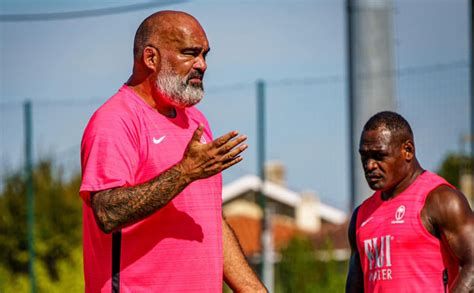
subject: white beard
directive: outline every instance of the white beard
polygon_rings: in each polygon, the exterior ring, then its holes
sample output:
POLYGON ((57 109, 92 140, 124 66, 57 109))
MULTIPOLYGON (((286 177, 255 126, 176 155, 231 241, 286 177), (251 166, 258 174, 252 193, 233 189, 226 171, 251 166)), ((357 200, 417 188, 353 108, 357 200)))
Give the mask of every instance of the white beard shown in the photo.
POLYGON ((159 91, 163 93, 170 103, 177 107, 181 108, 194 106, 201 101, 204 96, 204 89, 200 86, 193 86, 187 82, 187 77, 182 78, 171 71, 167 64, 163 64, 162 71, 157 77, 156 81, 156 85, 159 91))

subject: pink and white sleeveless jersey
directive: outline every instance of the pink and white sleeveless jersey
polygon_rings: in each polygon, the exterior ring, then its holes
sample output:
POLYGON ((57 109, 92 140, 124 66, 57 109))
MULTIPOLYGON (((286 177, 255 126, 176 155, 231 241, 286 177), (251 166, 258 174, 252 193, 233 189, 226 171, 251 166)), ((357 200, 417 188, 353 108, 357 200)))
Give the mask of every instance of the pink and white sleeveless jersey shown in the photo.
POLYGON ((425 171, 403 192, 391 200, 385 201, 381 200, 381 192, 377 191, 361 205, 358 211, 356 227, 356 234, 357 244, 364 276, 364 282, 365 292, 445 292, 444 277, 444 270, 447 269, 448 282, 450 286, 459 272, 458 262, 438 239, 430 234, 422 224, 420 214, 428 194, 433 190, 441 185, 452 186, 439 176, 430 172, 425 171))
POLYGON ((82 172, 82 182, 80 193, 83 200, 83 222, 84 268, 86 292, 221 292, 223 271, 221 197, 222 182, 220 174, 207 179, 195 181, 163 208, 149 217, 114 234, 104 234, 97 226, 90 204, 90 192, 98 191, 112 188, 134 186, 152 179, 181 160, 184 151, 194 131, 202 121, 206 127, 201 142, 211 142, 212 136, 207 121, 199 111, 193 107, 177 111, 177 117, 172 119, 164 117, 147 104, 125 85, 94 113, 84 133, 81 150, 82 172))

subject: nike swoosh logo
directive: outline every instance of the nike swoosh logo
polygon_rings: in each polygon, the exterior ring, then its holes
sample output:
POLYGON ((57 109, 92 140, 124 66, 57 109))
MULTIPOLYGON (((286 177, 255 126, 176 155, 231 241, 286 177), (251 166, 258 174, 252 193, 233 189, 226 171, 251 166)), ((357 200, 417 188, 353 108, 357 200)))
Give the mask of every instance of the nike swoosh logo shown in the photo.
POLYGON ((365 226, 365 225, 373 219, 373 217, 371 217, 369 218, 361 224, 361 227, 365 226))
POLYGON ((154 136, 153 138, 153 142, 154 144, 158 144, 162 142, 166 136, 164 136, 160 137, 159 139, 156 139, 154 136))

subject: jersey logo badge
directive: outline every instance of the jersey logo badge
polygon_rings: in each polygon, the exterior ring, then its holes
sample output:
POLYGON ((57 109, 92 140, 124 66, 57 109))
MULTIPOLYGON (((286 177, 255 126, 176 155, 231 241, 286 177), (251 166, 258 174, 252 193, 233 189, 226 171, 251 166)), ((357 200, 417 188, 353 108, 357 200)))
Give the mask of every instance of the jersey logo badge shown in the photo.
POLYGON ((158 144, 162 142, 166 136, 163 136, 157 139, 154 137, 153 138, 153 142, 154 144, 158 144))
POLYGON ((403 216, 404 218, 405 211, 406 209, 404 205, 402 205, 398 207, 395 213, 395 220, 390 223, 395 224, 397 224, 404 223, 403 216))

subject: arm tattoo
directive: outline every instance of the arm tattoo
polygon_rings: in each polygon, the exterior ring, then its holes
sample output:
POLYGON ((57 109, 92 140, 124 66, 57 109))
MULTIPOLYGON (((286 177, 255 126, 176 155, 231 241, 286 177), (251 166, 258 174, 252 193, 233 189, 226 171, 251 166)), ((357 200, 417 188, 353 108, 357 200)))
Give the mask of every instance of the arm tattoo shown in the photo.
POLYGON ((98 224, 102 231, 109 233, 127 225, 135 223, 147 217, 167 204, 186 187, 189 183, 177 168, 172 167, 153 179, 145 183, 132 187, 128 187, 111 189, 98 192, 91 197, 91 204, 98 224))

